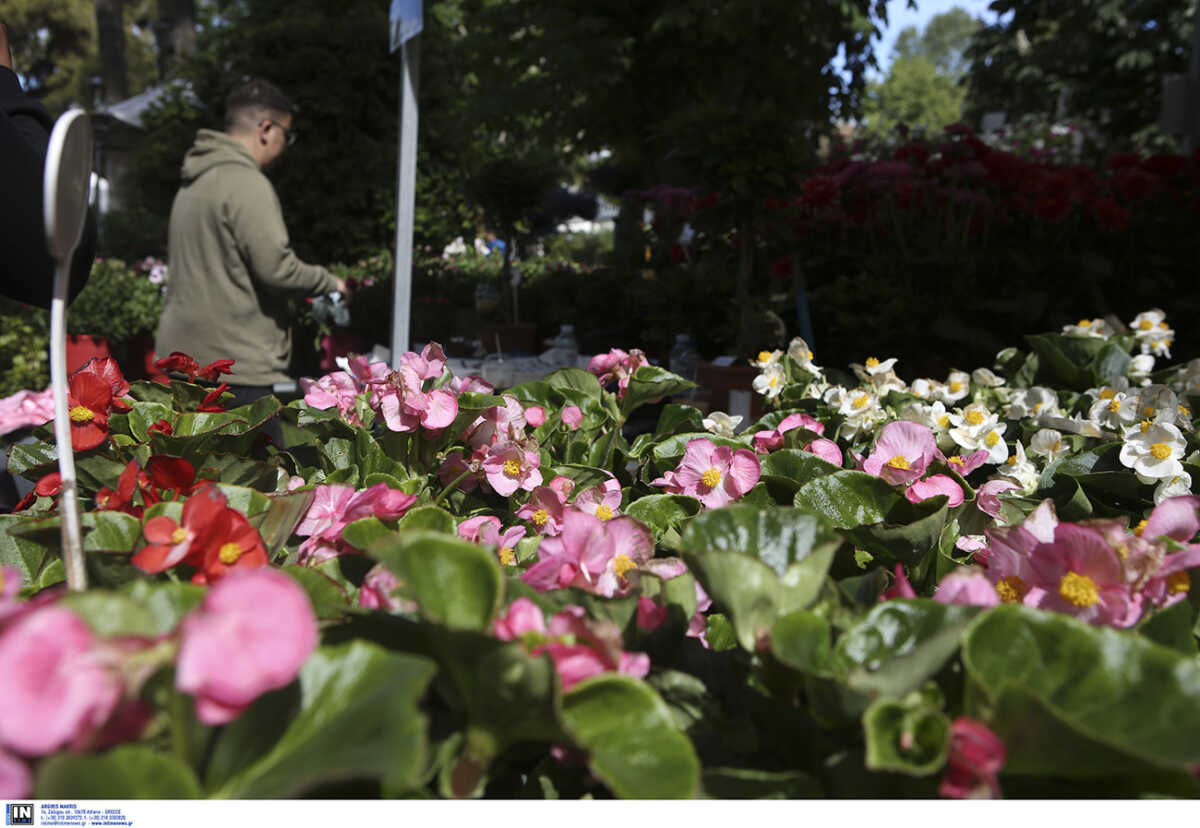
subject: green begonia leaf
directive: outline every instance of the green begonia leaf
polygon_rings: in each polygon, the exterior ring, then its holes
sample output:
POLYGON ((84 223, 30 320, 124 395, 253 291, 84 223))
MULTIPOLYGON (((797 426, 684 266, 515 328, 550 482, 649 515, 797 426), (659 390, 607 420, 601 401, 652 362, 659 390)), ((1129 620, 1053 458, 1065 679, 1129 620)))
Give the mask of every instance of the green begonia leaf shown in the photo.
POLYGON ((399 790, 415 786, 424 761, 427 728, 417 705, 436 669, 431 661, 418 656, 390 651, 358 640, 340 647, 322 647, 303 664, 298 679, 298 694, 294 686, 262 698, 222 732, 215 747, 207 778, 214 798, 285 798, 297 795, 319 783, 365 777, 381 779, 384 785, 399 790), (280 716, 280 708, 289 709, 290 717, 280 716))
POLYGON ((828 674, 832 647, 831 627, 826 619, 808 611, 800 610, 781 617, 771 631, 771 650, 777 659, 792 668, 814 674, 828 674))
POLYGON ((619 797, 629 799, 668 799, 697 797, 700 791, 700 764, 691 742, 677 727, 665 702, 647 684, 619 674, 607 673, 583 681, 566 694, 563 701, 563 719, 575 742, 588 752, 590 769, 619 797))
POLYGON ((917 776, 929 775, 940 770, 945 763, 949 749, 950 719, 940 711, 923 704, 910 705, 890 699, 882 699, 875 702, 863 715, 866 746, 866 765, 870 770, 899 772, 917 776))
POLYGON ((103 799, 195 799, 203 795, 192 769, 175 757, 143 746, 123 745, 101 755, 80 755, 63 753, 49 758, 39 765, 34 786, 35 798, 50 800, 103 799))
POLYGON ((440 507, 429 505, 412 508, 399 519, 397 526, 399 530, 427 530, 451 535, 455 534, 456 524, 454 516, 440 507))
POLYGON ((1018 606, 1001 606, 982 614, 966 633, 963 660, 972 681, 981 690, 976 706, 997 711, 986 719, 1006 743, 1009 770, 1016 773, 1053 773, 1070 776, 1110 773, 1134 759, 1163 768, 1187 769, 1200 761, 1200 661, 1126 631, 1093 627, 1069 617, 1018 606), (1064 747, 1070 735, 1073 748, 1064 747))
POLYGON ((696 384, 660 367, 654 366, 644 366, 637 369, 631 378, 621 401, 621 408, 626 415, 643 404, 679 393, 696 387, 696 384))
POLYGON ((674 494, 657 494, 643 497, 633 502, 625 509, 625 513, 645 523, 652 531, 657 541, 670 529, 681 530, 687 520, 700 512, 702 505, 698 500, 689 496, 674 494))
POLYGON ((421 530, 384 537, 374 543, 365 551, 381 562, 402 581, 401 594, 417 602, 423 617, 452 628, 480 630, 486 629, 501 605, 503 594, 503 575, 495 555, 481 546, 436 532, 421 530))
POLYGON ((852 529, 860 526, 880 523, 887 519, 889 512, 903 499, 903 495, 881 478, 862 472, 845 470, 811 480, 801 487, 795 496, 795 505, 812 513, 822 515, 839 528, 852 529))
POLYGON ((703 771, 702 780, 705 797, 716 799, 819 799, 825 796, 820 784, 812 776, 800 771, 777 772, 736 768, 708 768, 703 771))

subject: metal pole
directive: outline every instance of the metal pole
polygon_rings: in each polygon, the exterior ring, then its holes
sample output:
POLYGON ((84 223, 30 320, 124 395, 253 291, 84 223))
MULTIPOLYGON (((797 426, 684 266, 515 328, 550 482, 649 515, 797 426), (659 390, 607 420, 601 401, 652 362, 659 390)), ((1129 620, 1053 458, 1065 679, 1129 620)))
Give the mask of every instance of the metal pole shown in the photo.
POLYGON ((418 110, 417 99, 420 37, 416 35, 402 45, 402 67, 399 109, 400 132, 398 153, 394 303, 391 348, 391 363, 393 368, 398 368, 400 356, 409 349, 411 314, 412 263, 418 123, 418 110))

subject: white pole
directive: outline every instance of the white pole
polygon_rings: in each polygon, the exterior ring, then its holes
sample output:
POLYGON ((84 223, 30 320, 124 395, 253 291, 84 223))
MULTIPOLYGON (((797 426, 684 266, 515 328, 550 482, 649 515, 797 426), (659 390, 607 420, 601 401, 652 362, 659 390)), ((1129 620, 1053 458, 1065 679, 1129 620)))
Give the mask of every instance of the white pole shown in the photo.
POLYGON ((419 36, 413 36, 402 45, 402 67, 399 109, 400 130, 398 155, 394 303, 391 348, 391 363, 394 369, 399 366, 400 355, 409 350, 410 337, 412 264, 418 123, 417 95, 419 62, 419 36))

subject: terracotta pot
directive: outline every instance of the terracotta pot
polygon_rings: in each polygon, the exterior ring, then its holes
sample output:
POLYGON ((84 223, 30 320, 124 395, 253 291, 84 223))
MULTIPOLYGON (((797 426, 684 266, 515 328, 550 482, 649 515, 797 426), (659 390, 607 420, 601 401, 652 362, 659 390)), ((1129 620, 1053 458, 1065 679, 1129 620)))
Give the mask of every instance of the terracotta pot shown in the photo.
POLYGON ((68 335, 66 345, 66 362, 69 375, 85 365, 91 358, 102 358, 111 356, 109 344, 106 338, 101 336, 79 335, 68 335))

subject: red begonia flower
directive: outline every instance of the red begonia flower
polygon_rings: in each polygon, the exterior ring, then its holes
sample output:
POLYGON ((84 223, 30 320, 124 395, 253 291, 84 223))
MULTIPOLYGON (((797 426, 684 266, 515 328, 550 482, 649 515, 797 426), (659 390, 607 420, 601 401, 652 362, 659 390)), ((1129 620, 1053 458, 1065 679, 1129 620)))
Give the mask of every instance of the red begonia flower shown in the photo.
POLYGON ((196 360, 182 352, 174 351, 167 357, 157 360, 155 364, 158 369, 165 372, 171 371, 187 375, 189 382, 194 382, 200 366, 196 360))
POLYGON ((147 428, 150 434, 154 434, 173 435, 173 429, 170 422, 165 419, 161 419, 147 428))
POLYGON ((71 376, 69 380, 68 400, 71 424, 72 446, 76 451, 91 449, 104 442, 108 434, 108 414, 112 399, 112 390, 109 383, 94 373, 81 371, 71 376))
POLYGON ((227 383, 223 383, 205 396, 197 408, 197 412, 218 413, 222 413, 226 410, 224 406, 220 401, 221 396, 227 391, 229 387, 227 383))
POLYGON ((197 377, 213 382, 217 382, 221 374, 233 374, 232 370, 235 360, 231 359, 221 359, 208 364, 197 372, 197 377))

